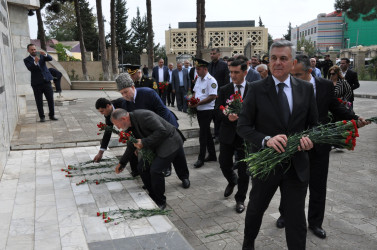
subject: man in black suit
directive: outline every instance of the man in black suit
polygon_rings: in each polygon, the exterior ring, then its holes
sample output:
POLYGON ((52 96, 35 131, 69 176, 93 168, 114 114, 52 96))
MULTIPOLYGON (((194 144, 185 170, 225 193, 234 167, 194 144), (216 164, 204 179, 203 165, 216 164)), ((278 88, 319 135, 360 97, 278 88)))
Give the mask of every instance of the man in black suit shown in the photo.
POLYGON ((189 73, 186 68, 183 68, 182 62, 177 62, 177 68, 172 71, 172 77, 171 81, 172 93, 174 93, 176 97, 177 101, 177 106, 178 110, 187 113, 187 101, 185 98, 187 95, 188 91, 190 91, 191 87, 189 75, 189 73))
POLYGON ((354 97, 353 90, 354 90, 360 87, 360 82, 359 84, 357 72, 354 71, 349 68, 350 64, 350 60, 347 58, 341 58, 340 66, 342 75, 346 80, 348 82, 352 89, 352 95, 349 100, 352 104, 353 106, 354 97))
POLYGON ((247 62, 248 68, 247 70, 246 81, 251 82, 257 81, 262 79, 259 73, 254 69, 250 67, 249 61, 247 57, 243 55, 240 55, 236 57, 236 59, 241 60, 245 60, 243 61, 247 62))
MULTIPOLYGON (((126 101, 124 98, 120 98, 111 101, 105 98, 100 98, 96 101, 95 105, 96 109, 105 117, 105 124, 110 127, 113 127, 113 123, 111 121, 111 114, 115 109, 120 108, 126 109, 127 105, 126 106, 126 101)), ((105 151, 106 151, 111 138, 112 132, 109 130, 105 130, 103 136, 101 143, 100 149, 97 154, 92 161, 96 162, 100 162, 103 156, 104 152, 105 151)), ((138 161, 136 156, 134 156, 130 158, 131 175, 134 177, 138 175, 139 175, 137 167, 138 161)))
MULTIPOLYGON (((218 91, 223 86, 224 86, 230 82, 229 75, 229 71, 227 63, 221 60, 220 59, 221 53, 220 55, 220 50, 217 48, 212 48, 210 53, 211 61, 208 66, 208 71, 210 75, 216 79, 218 86, 218 91)), ((216 144, 218 142, 219 130, 221 122, 215 115, 214 117, 214 128, 215 140, 216 144)))
MULTIPOLYGON (((130 157, 138 150, 145 148, 153 150, 156 155, 150 167, 149 171, 140 171, 143 182, 149 192, 151 197, 162 210, 166 207, 165 186, 164 176, 162 172, 172 163, 176 166, 176 172, 182 183, 183 188, 189 188, 190 185, 189 176, 185 154, 183 148, 183 137, 178 129, 156 114, 148 110, 137 110, 128 113, 125 109, 116 109, 111 116, 112 122, 119 128, 126 130, 130 128, 133 134, 138 141, 137 143, 127 143, 127 148, 116 168, 116 173, 121 172, 124 168, 130 157)), ((143 167, 143 161, 139 161, 139 169, 143 167)))
MULTIPOLYGON (((322 229, 322 225, 325 211, 326 191, 329 162, 329 154, 331 149, 331 145, 325 144, 316 144, 309 152, 310 168, 309 191, 309 201, 308 220, 309 228, 318 238, 326 238, 326 232, 322 229)), ((321 78, 314 77, 311 75, 312 69, 310 63, 310 59, 304 55, 296 56, 297 63, 291 71, 291 75, 302 80, 309 82, 313 85, 314 89, 319 117, 319 123, 326 124, 330 121, 328 114, 329 111, 342 119, 349 120, 353 119, 358 120, 358 126, 361 127, 367 124, 364 119, 355 115, 353 111, 348 109, 335 98, 334 93, 334 86, 331 81, 321 78)), ((276 224, 279 229, 285 227, 284 212, 281 204, 279 208, 281 215, 276 224)))
POLYGON ((25 65, 31 73, 31 84, 33 91, 40 119, 40 122, 45 122, 45 117, 43 107, 43 94, 44 94, 48 103, 49 111, 49 116, 50 120, 58 120, 54 114, 54 106, 53 91, 51 83, 51 80, 53 80, 53 77, 48 69, 46 65, 46 61, 52 61, 52 57, 43 51, 37 51, 34 44, 27 45, 27 49, 30 55, 26 58, 24 60, 25 65))
MULTIPOLYGON (((237 129, 238 134, 251 145, 252 152, 256 152, 264 148, 269 147, 280 153, 285 151, 288 136, 305 130, 317 124, 318 117, 313 87, 310 83, 291 77, 289 73, 295 63, 295 50, 292 42, 281 40, 272 44, 270 50, 270 61, 269 65, 272 75, 260 81, 254 82, 250 87, 244 101, 242 110, 238 120, 237 129)), ((289 163, 282 163, 270 174, 264 179, 252 178, 252 188, 245 220, 245 229, 243 249, 254 249, 254 242, 258 234, 262 221, 262 217, 278 187, 281 188, 283 208, 285 212, 287 245, 289 249, 305 249, 306 239, 305 199, 309 178, 309 159, 306 151, 312 148, 313 144, 308 137, 302 137, 298 146, 299 151, 289 158, 289 163)))
POLYGON ((333 66, 333 62, 330 59, 330 55, 325 55, 325 57, 324 61, 321 62, 321 67, 323 70, 323 74, 325 79, 329 78, 328 77, 329 69, 333 66))
POLYGON ((164 83, 164 82, 168 83, 169 81, 169 76, 168 67, 166 66, 164 66, 164 61, 161 57, 158 62, 158 66, 154 67, 152 71, 152 77, 157 83, 159 95, 162 100, 163 104, 166 105, 166 99, 167 91, 167 87, 164 89, 160 89, 160 83, 164 83))
POLYGON ((245 158, 244 145, 244 141, 236 132, 238 114, 230 114, 226 115, 220 110, 220 106, 227 106, 227 101, 236 91, 240 94, 242 98, 245 98, 248 88, 251 83, 244 81, 247 73, 247 65, 245 61, 239 60, 231 61, 229 68, 232 79, 232 82, 222 87, 220 90, 215 109, 217 116, 222 120, 219 133, 220 149, 219 161, 222 172, 228 183, 224 193, 224 197, 229 197, 232 193, 234 188, 238 183, 238 191, 235 196, 236 204, 236 213, 242 213, 245 209, 244 202, 246 198, 246 194, 248 189, 249 177, 246 173, 246 163, 242 161, 238 163, 238 178, 233 169, 233 155, 236 150, 237 154, 237 160, 239 161, 245 158))

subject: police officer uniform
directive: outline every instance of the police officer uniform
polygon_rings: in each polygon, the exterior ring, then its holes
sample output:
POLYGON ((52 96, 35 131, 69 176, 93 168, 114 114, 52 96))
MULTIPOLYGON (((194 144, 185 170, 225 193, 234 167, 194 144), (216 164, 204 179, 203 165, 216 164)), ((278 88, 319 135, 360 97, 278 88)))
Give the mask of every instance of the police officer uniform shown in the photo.
MULTIPOLYGON (((148 87, 154 89, 157 93, 158 87, 156 81, 154 81, 154 79, 143 75, 140 79, 139 81, 134 82, 134 84, 135 88, 144 87, 148 87)), ((134 75, 136 73, 140 70, 140 65, 126 65, 126 69, 127 71, 130 75, 134 75)))
MULTIPOLYGON (((204 163, 204 161, 216 161, 217 159, 215 149, 215 147, 210 128, 210 124, 213 117, 214 113, 215 100, 202 105, 197 106, 197 119, 199 124, 200 130, 199 134, 200 152, 198 157, 198 161, 193 165, 197 168, 201 167, 204 163), (208 149, 208 156, 209 157, 205 158, 206 152, 208 149)), ((203 100, 212 95, 217 95, 218 85, 216 79, 208 73, 203 78, 199 77, 197 78, 195 86, 193 90, 195 93, 195 98, 199 98, 199 100, 203 100)), ((208 66, 209 63, 203 60, 199 59, 195 59, 196 67, 204 66, 208 66)))

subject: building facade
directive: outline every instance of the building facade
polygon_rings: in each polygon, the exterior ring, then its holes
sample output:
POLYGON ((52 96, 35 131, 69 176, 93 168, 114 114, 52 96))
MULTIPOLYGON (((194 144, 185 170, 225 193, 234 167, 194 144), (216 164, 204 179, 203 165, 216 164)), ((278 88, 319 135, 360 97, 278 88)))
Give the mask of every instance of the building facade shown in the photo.
MULTIPOLYGON (((204 44, 205 48, 229 47, 232 48, 232 55, 239 54, 243 54, 244 48, 250 40, 252 46, 254 46, 254 55, 259 55, 268 52, 268 29, 264 27, 255 27, 255 21, 250 20, 248 21, 229 21, 207 22, 205 24, 204 44)), ((196 22, 179 22, 178 29, 170 29, 165 31, 165 38, 166 50, 172 52, 177 55, 181 55, 185 54, 194 55, 196 54, 196 46, 197 42, 196 33, 196 22)))
POLYGON ((344 43, 343 48, 351 48, 359 45, 366 46, 377 45, 377 19, 372 20, 368 21, 364 21, 361 16, 358 20, 354 21, 350 19, 345 15, 344 18, 345 27, 344 38, 344 43))
POLYGON ((319 14, 316 19, 310 21, 292 29, 291 34, 291 40, 295 45, 301 39, 311 40, 318 54, 325 53, 329 51, 331 46, 334 51, 339 51, 342 47, 342 43, 344 28, 344 21, 341 13, 334 12, 327 14, 319 14))

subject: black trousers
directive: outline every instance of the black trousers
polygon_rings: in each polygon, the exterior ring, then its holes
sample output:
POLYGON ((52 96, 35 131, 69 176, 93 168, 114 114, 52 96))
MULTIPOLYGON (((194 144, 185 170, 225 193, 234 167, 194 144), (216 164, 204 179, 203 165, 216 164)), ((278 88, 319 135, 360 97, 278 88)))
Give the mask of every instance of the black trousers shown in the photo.
POLYGON ((138 173, 138 157, 134 154, 133 153, 129 160, 130 164, 131 171, 136 173, 137 171, 138 173))
POLYGON ((43 106, 43 93, 48 103, 49 111, 49 117, 53 117, 54 115, 54 107, 53 90, 50 82, 45 82, 44 84, 36 85, 32 86, 37 107, 39 116, 41 118, 45 118, 43 106))
POLYGON ((283 167, 277 167, 275 173, 271 173, 264 181, 256 178, 252 178, 252 188, 250 194, 250 198, 246 213, 243 249, 251 249, 258 234, 261 226, 263 215, 268 207, 270 202, 278 187, 280 187, 282 204, 284 212, 285 222, 285 230, 288 249, 305 249, 306 243, 306 237, 307 231, 305 213, 305 200, 308 184, 308 182, 301 182, 298 178, 295 170, 292 166, 285 174, 283 167))
POLYGON ((189 178, 189 173, 186 160, 185 154, 182 145, 180 148, 165 158, 157 157, 156 156, 149 168, 144 169, 144 164, 142 160, 138 163, 139 172, 143 182, 151 197, 155 202, 159 205, 166 203, 165 190, 165 181, 164 177, 163 172, 171 163, 173 163, 176 173, 180 180, 187 179, 189 178))
POLYGON ((167 101, 168 105, 174 105, 175 99, 175 93, 172 92, 172 86, 170 83, 167 90, 167 101))
POLYGON ((235 193, 235 198, 236 202, 243 202, 245 201, 249 183, 250 176, 246 175, 246 169, 247 167, 245 162, 238 162, 238 182, 237 177, 233 169, 233 159, 234 151, 238 152, 237 153, 237 160, 241 160, 245 158, 245 153, 241 145, 237 147, 231 144, 220 143, 220 152, 219 159, 220 167, 225 178, 227 179, 228 183, 238 184, 238 190, 236 194, 235 193))
MULTIPOLYGON (((328 175, 329 161, 329 154, 331 149, 331 145, 321 144, 317 144, 312 150, 308 151, 309 155, 310 165, 309 194, 308 221, 309 226, 321 227, 324 219, 326 199, 327 179, 328 175)), ((284 210, 282 207, 282 201, 279 207, 280 214, 284 217, 284 210)))
POLYGON ((216 155, 214 143, 211 132, 210 128, 210 124, 212 119, 214 110, 212 108, 211 110, 197 111, 197 118, 199 125, 200 129, 199 134, 200 152, 199 153, 198 160, 200 160, 204 161, 207 149, 210 156, 214 156, 216 155))
POLYGON ((182 86, 183 87, 179 87, 178 91, 177 89, 176 91, 177 107, 179 111, 187 112, 187 106, 188 108, 187 101, 185 98, 187 94, 187 93, 184 87, 182 86))
POLYGON ((159 93, 159 95, 164 105, 166 105, 167 90, 167 88, 163 90, 158 89, 159 93))

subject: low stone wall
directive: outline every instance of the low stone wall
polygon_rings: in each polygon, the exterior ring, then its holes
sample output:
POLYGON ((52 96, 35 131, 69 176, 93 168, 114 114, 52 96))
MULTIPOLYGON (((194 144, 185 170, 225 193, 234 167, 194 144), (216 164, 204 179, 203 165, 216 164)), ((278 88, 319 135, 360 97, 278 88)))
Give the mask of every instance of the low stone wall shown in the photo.
POLYGON ((72 81, 72 90, 99 90, 103 88, 103 90, 117 90, 116 84, 115 81, 72 81))
MULTIPOLYGON (((59 62, 63 67, 66 71, 72 81, 80 81, 84 80, 82 70, 82 62, 80 61, 69 61, 65 62, 63 61, 59 61, 59 62)), ((92 81, 99 81, 103 79, 103 74, 102 65, 101 61, 87 61, 86 64, 87 69, 89 78, 92 81)), ((111 70, 111 64, 109 64, 109 72, 110 76, 112 75, 111 70)))

